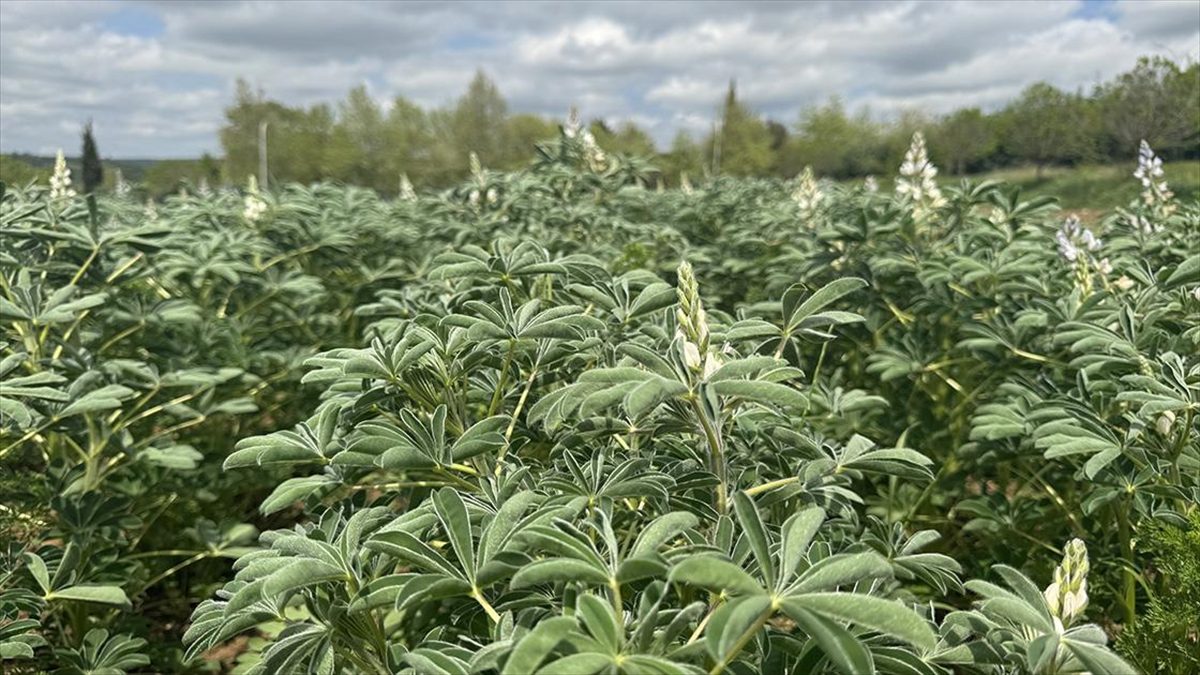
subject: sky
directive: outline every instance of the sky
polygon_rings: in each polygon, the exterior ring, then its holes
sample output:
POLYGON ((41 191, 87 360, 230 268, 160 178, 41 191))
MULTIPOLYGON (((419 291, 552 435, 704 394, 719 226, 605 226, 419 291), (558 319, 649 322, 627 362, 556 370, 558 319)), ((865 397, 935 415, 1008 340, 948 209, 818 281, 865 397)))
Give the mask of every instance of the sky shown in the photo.
POLYGON ((736 78, 740 98, 762 113, 790 125, 804 108, 838 96, 853 110, 863 106, 882 119, 912 108, 935 114, 965 106, 997 109, 1034 81, 1085 89, 1132 67, 1140 55, 1160 54, 1177 60, 1200 59, 1200 4, 1195 0, 1034 0, 1010 2, 621 2, 526 2, 241 1, 1 0, 0 5, 0 151, 51 154, 58 148, 77 149, 81 124, 92 118, 102 155, 115 158, 171 158, 220 152, 217 132, 239 76, 262 88, 268 96, 294 106, 336 101, 360 83, 384 105, 398 94, 427 106, 444 106, 459 97, 478 67, 497 83, 512 110, 560 117, 574 104, 585 118, 637 122, 665 146, 680 128, 698 134, 709 129, 726 86, 736 78))

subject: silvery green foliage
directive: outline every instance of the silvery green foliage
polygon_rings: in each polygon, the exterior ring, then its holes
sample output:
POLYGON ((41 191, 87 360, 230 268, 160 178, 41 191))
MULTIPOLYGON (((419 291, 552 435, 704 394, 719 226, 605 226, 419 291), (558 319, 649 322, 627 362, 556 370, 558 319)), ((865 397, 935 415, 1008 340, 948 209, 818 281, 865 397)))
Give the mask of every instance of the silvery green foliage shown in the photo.
MULTIPOLYGON (((65 466, 51 508, 25 514, 29 529, 0 569, 0 641, 6 657, 89 654, 142 652, 124 604, 60 596, 75 586, 117 589, 140 613, 148 596, 196 557, 238 559, 220 591, 198 605, 185 639, 192 657, 244 634, 269 636, 245 665, 261 672, 1078 672, 1127 672, 1098 625, 1136 621, 1151 562, 1134 545, 1139 525, 1155 517, 1181 523, 1197 501, 1200 315, 1197 205, 1154 210, 1140 203, 1088 225, 1112 268, 1089 267, 1086 284, 1054 247, 1062 219, 1052 203, 994 183, 941 186, 937 203, 829 185, 812 230, 799 223, 789 184, 765 180, 706 179, 689 191, 648 191, 654 172, 639 160, 595 153, 579 129, 543 146, 531 170, 507 173, 478 169, 457 189, 387 202, 366 191, 324 186, 257 193, 267 207, 248 221, 239 195, 171 199, 148 214, 139 201, 102 199, 99 220, 70 198, 47 210, 44 189, 4 198, 5 376, 24 388, 4 396, 6 452, 35 468, 47 454, 65 466), (196 522, 163 559, 133 535, 175 511, 154 509, 182 484, 234 496, 263 487, 259 514, 232 514, 270 529, 256 541, 250 524, 196 522), (67 544, 56 535, 92 514, 110 514, 74 571, 56 581, 67 544), (1079 564, 1050 569, 1076 537, 1088 545, 1087 608, 1078 601, 1079 564), (97 472, 70 450, 93 448, 97 472)), ((911 178, 933 179, 915 160, 911 178)))

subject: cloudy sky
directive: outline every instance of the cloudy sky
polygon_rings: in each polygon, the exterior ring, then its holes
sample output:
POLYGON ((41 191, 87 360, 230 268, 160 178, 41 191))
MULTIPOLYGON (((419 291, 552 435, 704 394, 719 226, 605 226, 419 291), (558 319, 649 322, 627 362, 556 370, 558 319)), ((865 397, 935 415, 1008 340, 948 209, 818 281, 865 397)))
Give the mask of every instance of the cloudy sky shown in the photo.
POLYGON ((726 83, 736 77, 740 95, 757 109, 789 124, 803 107, 839 94, 851 107, 865 105, 881 117, 912 107, 935 113, 968 104, 996 108, 1029 83, 1042 79, 1067 88, 1087 87, 1131 67, 1140 54, 1163 54, 1178 59, 1200 59, 1200 9, 1195 1, 1098 0, 991 2, 783 3, 748 2, 394 3, 378 1, 299 2, 108 1, 71 2, 3 0, 0 4, 0 150, 50 154, 58 147, 75 148, 81 122, 94 118, 103 155, 114 157, 188 157, 219 150, 216 134, 239 75, 264 88, 268 95, 294 105, 336 100, 362 82, 383 102, 400 93, 425 105, 443 105, 456 99, 477 67, 482 67, 498 84, 513 110, 559 116, 573 103, 588 117, 636 121, 664 143, 680 128, 701 132, 709 126, 726 83))

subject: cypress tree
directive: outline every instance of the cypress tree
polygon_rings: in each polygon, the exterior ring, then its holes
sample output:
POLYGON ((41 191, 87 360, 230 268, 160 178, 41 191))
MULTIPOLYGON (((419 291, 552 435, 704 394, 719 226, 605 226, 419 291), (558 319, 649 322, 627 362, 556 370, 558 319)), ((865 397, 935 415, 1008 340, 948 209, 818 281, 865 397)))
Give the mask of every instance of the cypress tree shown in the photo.
POLYGON ((82 139, 82 182, 84 194, 92 194, 103 182, 103 170, 93 133, 93 125, 90 120, 83 128, 82 139))

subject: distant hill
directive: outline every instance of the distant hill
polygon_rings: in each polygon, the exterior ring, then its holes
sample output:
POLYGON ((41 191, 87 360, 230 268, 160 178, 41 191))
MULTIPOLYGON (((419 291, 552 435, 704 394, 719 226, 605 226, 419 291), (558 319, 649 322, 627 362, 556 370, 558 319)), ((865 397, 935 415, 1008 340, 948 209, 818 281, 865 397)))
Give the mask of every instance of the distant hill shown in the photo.
MULTIPOLYGON (((179 160, 139 159, 118 159, 102 158, 102 162, 106 169, 120 169, 125 179, 129 181, 139 182, 144 178, 146 171, 155 165, 165 161, 184 161, 188 162, 197 161, 193 159, 179 160)), ((37 169, 52 169, 56 157, 19 153, 5 153, 5 156, 25 163, 37 169)), ((66 160, 70 169, 74 172, 81 170, 81 158, 68 156, 66 160)))

